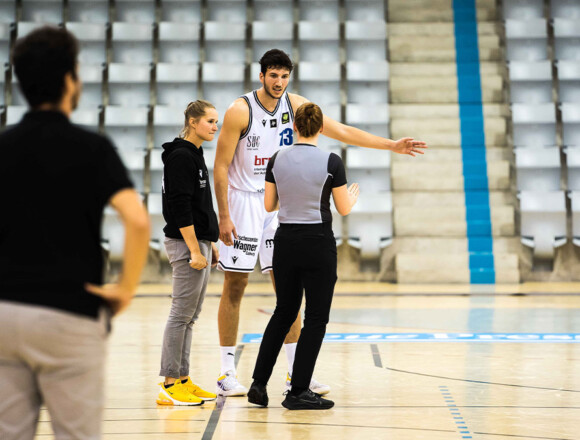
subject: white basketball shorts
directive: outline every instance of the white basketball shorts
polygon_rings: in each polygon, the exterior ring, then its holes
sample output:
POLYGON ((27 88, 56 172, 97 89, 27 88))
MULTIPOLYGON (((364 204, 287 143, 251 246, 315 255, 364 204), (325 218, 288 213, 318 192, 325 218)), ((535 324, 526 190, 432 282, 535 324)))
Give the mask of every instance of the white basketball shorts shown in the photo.
POLYGON ((272 264, 274 237, 278 224, 278 211, 268 213, 264 207, 264 194, 236 190, 230 187, 228 197, 230 216, 238 234, 238 238, 233 237, 234 242, 233 246, 227 246, 220 241, 218 269, 223 271, 240 272, 248 273, 253 271, 259 255, 261 271, 265 273, 272 270, 272 264))

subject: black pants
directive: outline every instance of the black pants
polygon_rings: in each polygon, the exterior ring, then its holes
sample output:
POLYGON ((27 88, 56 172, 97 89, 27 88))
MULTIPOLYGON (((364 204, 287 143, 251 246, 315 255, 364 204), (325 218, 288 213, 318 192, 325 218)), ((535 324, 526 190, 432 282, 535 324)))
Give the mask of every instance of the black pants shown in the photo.
POLYGON ((304 323, 297 346, 292 376, 292 386, 297 389, 308 389, 329 319, 329 314, 335 285, 337 278, 337 258, 336 243, 330 223, 309 225, 305 224, 280 224, 274 239, 273 269, 276 288, 277 305, 265 331, 254 371, 253 378, 263 384, 267 384, 284 340, 300 310, 304 289, 306 298, 306 302, 304 323))

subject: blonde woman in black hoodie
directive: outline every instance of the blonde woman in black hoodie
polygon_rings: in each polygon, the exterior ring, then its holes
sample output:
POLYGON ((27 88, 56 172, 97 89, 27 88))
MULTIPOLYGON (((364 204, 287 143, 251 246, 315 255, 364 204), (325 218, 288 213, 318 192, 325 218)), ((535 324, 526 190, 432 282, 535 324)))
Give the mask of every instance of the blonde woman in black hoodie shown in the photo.
POLYGON ((162 197, 165 226, 165 246, 173 272, 172 304, 163 339, 160 375, 166 379, 160 385, 157 403, 161 405, 200 405, 206 400, 216 399, 216 394, 205 391, 193 383, 189 375, 189 361, 192 338, 192 328, 201 311, 211 266, 217 265, 218 255, 215 243, 219 234, 217 219, 213 208, 210 181, 203 154, 202 143, 213 139, 217 130, 218 113, 211 103, 199 100, 190 103, 185 111, 185 122, 180 137, 163 145, 162 159, 164 164, 162 197))

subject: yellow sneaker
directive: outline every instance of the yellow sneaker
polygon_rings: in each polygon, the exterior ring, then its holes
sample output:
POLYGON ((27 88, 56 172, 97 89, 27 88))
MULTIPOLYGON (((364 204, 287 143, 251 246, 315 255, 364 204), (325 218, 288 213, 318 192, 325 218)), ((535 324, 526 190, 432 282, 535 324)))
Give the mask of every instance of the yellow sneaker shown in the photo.
POLYGON ((160 389, 156 402, 160 405, 192 406, 200 405, 204 404, 204 400, 190 393, 178 379, 171 388, 165 388, 163 382, 159 383, 160 389))
POLYGON ((215 400, 217 396, 213 393, 204 390, 199 386, 193 383, 189 376, 186 381, 181 382, 185 389, 195 396, 205 401, 215 400))

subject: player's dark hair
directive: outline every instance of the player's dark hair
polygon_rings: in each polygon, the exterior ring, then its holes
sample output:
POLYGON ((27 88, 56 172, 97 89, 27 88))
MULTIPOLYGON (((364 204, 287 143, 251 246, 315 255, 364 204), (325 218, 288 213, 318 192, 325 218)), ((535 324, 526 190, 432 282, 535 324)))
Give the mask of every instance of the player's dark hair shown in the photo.
POLYGON ((261 72, 265 75, 268 68, 277 69, 281 68, 289 70, 291 73, 293 69, 293 64, 290 58, 286 53, 281 50, 277 49, 271 49, 265 53, 262 57, 259 62, 261 67, 261 72))
POLYGON ((296 128, 300 135, 303 137, 309 138, 317 134, 320 130, 323 124, 323 114, 319 106, 311 102, 309 102, 301 105, 297 110, 295 116, 295 122, 296 128))
POLYGON ((188 136, 190 127, 189 126, 189 122, 190 118, 194 118, 195 122, 197 123, 201 117, 205 115, 207 108, 216 108, 213 104, 207 101, 203 100, 198 100, 189 103, 184 113, 185 118, 184 125, 179 137, 181 138, 185 138, 188 136))
POLYGON ((78 43, 73 34, 64 29, 49 26, 45 26, 32 32, 26 36, 17 40, 12 53, 12 61, 16 75, 18 79, 20 88, 30 106, 34 108, 44 103, 58 103, 63 96, 65 85, 65 75, 70 72, 73 78, 77 80, 76 71, 78 48, 78 43))

